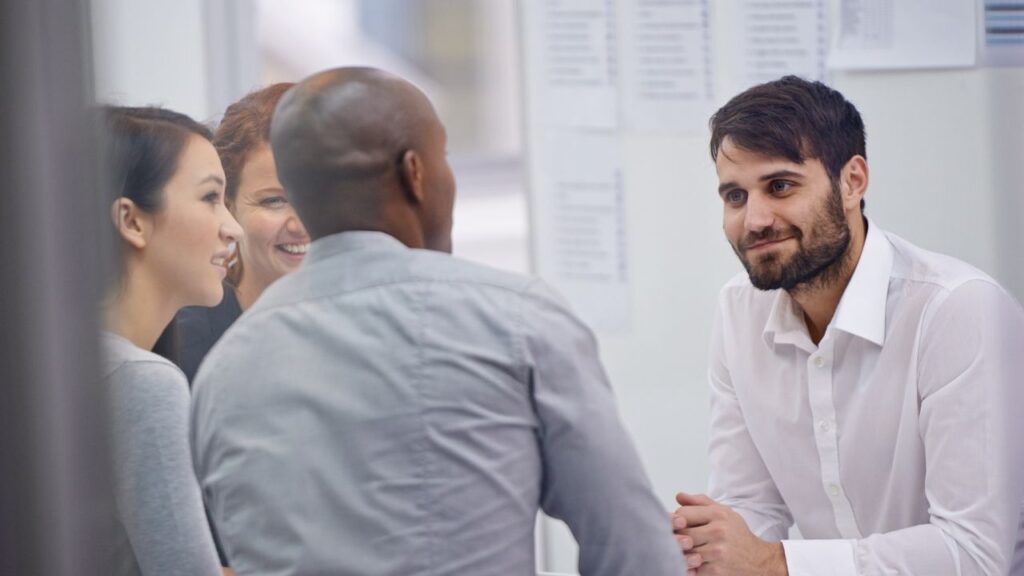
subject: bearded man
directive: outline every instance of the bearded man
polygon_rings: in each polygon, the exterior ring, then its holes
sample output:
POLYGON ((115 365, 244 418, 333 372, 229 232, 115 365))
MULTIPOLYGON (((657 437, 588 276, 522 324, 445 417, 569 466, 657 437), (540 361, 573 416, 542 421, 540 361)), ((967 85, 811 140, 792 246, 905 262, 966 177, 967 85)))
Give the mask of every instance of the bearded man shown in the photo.
POLYGON ((711 153, 719 177, 726 236, 746 270, 722 289, 712 339, 709 375, 712 397, 709 496, 680 493, 672 525, 691 572, 701 575, 1002 575, 1024 573, 1021 550, 1022 456, 1020 405, 1024 367, 1024 310, 992 278, 960 261, 924 250, 878 227, 863 214, 869 179, 864 126, 857 109, 838 92, 822 84, 788 77, 752 88, 732 99, 711 118, 711 153), (805 540, 786 540, 794 521, 805 540))

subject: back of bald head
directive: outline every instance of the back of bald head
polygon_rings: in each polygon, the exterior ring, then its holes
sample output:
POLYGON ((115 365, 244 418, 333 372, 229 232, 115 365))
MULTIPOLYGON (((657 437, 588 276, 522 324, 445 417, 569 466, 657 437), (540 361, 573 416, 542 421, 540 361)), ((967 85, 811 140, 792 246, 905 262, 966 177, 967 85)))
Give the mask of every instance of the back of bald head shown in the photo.
POLYGON ((314 238, 351 229, 373 229, 383 212, 391 194, 402 186, 399 167, 404 153, 419 146, 430 121, 436 118, 432 105, 421 91, 405 80, 377 69, 354 67, 328 70, 305 79, 286 93, 275 110, 271 128, 271 142, 279 178, 288 191, 300 217, 314 238))

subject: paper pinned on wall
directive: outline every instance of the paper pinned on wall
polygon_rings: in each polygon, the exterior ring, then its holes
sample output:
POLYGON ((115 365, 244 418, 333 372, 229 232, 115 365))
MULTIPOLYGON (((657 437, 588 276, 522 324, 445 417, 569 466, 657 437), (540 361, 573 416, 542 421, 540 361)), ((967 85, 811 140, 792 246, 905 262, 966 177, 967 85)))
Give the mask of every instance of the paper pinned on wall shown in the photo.
POLYGON ((738 65, 735 71, 740 90, 791 74, 810 80, 824 81, 826 77, 827 27, 824 0, 796 0, 784 2, 776 2, 761 0, 744 0, 739 4, 741 29, 738 39, 741 44, 738 65))
POLYGON ((636 132, 688 135, 704 133, 708 117, 713 110, 713 85, 707 0, 631 0, 622 4, 623 32, 621 47, 622 94, 624 99, 623 116, 627 129, 636 132))
POLYGON ((614 0, 560 0, 540 2, 529 6, 526 12, 533 20, 531 29, 537 31, 538 50, 534 51, 540 61, 534 64, 540 72, 543 119, 547 126, 608 129, 618 126, 616 61, 615 18, 614 0))
POLYGON ((593 328, 607 332, 621 332, 629 326, 631 306, 630 301, 621 159, 618 135, 614 132, 550 131, 544 136, 545 166, 541 181, 544 188, 533 199, 545 205, 537 207, 536 213, 542 215, 535 233, 537 269, 540 275, 562 292, 574 310, 593 328))
POLYGON ((838 22, 828 66, 837 69, 896 69, 972 67, 976 60, 976 2, 968 0, 840 0, 838 22))
POLYGON ((978 63, 989 66, 1024 66, 1024 0, 984 0, 984 17, 979 19, 980 26, 981 51, 978 63))

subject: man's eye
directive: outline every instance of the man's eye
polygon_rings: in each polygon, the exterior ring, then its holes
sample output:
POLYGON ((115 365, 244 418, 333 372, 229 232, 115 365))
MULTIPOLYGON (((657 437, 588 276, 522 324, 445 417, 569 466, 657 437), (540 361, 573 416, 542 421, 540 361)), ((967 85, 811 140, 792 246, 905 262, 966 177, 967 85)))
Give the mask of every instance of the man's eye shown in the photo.
POLYGON ((264 207, 273 208, 279 207, 284 205, 288 202, 285 198, 278 196, 272 196, 264 199, 260 201, 260 205, 264 207))
POLYGON ((743 190, 736 189, 726 192, 724 197, 726 202, 730 204, 741 204, 745 201, 746 197, 746 192, 743 190))
POLYGON ((792 183, 785 181, 780 180, 776 181, 772 181, 770 186, 772 193, 776 193, 776 194, 788 192, 792 188, 792 183))

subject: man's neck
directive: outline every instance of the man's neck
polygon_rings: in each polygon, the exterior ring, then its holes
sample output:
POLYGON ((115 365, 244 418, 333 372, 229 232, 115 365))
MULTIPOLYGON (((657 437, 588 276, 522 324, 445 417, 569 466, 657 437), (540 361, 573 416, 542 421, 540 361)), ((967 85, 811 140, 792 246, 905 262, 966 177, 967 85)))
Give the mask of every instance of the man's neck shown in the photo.
POLYGON ((834 316, 843 295, 859 262, 866 236, 866 223, 862 220, 857 225, 851 226, 851 236, 849 248, 842 261, 840 272, 829 282, 817 285, 801 286, 789 291, 790 296, 799 304, 804 314, 804 319, 810 338, 815 345, 819 344, 834 316))
POLYGON ((796 290, 790 291, 790 295, 800 306, 804 314, 804 319, 810 339, 816 346, 820 343, 833 317, 850 278, 853 274, 844 274, 830 285, 808 290, 796 290))

